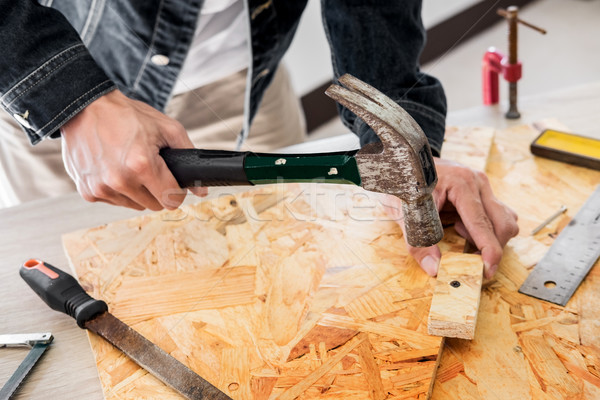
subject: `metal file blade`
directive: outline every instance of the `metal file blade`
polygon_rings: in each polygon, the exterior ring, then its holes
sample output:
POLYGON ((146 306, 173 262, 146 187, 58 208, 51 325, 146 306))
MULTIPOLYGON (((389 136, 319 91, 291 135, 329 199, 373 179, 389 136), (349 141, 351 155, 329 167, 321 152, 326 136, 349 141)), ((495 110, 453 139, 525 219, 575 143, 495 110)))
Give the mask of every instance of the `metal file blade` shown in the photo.
POLYGON ((147 371, 189 399, 224 400, 232 400, 227 395, 191 370, 186 366, 164 351, 108 312, 106 312, 86 322, 85 328, 96 333, 118 348, 147 371))
POLYGON ((227 395, 127 325, 108 312, 108 306, 104 301, 95 299, 88 295, 76 279, 67 273, 49 264, 37 259, 30 259, 22 264, 19 273, 24 280, 40 297, 45 303, 53 309, 67 314, 73 317, 81 328, 90 330, 102 337, 122 351, 134 361, 163 382, 189 399, 222 400, 232 400, 227 395))

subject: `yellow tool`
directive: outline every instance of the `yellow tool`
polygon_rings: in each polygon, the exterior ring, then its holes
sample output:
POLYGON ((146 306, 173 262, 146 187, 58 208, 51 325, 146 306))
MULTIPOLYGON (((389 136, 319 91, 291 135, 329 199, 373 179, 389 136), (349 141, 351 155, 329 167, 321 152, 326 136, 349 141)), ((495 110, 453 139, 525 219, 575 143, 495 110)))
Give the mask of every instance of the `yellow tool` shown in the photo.
POLYGON ((542 132, 532 143, 530 147, 532 153, 539 156, 556 160, 590 168, 600 170, 600 140, 575 134, 548 129, 542 132))

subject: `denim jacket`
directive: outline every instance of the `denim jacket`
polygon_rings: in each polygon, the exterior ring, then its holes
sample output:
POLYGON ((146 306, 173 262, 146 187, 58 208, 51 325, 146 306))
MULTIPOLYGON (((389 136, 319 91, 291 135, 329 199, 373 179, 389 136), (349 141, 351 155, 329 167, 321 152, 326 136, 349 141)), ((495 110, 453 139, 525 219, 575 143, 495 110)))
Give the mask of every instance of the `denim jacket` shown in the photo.
MULTIPOLYGON (((0 101, 3 108, 15 118, 25 131, 33 145, 48 136, 56 136, 60 127, 87 105, 104 94, 117 88, 128 96, 145 102, 160 110, 164 110, 193 38, 196 22, 203 0, 0 0, 0 101)), ((443 140, 446 106, 443 89, 436 79, 419 71, 418 59, 426 38, 421 19, 421 0, 321 0, 324 26, 331 50, 335 78, 349 73, 379 89, 396 101, 412 115, 427 135, 435 155, 439 154, 443 140)), ((246 110, 249 121, 253 117, 281 59, 291 42, 307 0, 245 0, 250 29, 251 57, 246 99, 246 110)), ((369 127, 348 110, 340 107, 340 114, 345 125, 360 136, 362 145, 378 139, 369 127)))

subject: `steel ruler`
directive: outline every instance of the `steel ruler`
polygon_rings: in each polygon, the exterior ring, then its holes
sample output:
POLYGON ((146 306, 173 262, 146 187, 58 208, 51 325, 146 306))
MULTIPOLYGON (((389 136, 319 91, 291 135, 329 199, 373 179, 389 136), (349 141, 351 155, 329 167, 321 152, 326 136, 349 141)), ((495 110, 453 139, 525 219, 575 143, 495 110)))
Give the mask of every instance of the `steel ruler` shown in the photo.
POLYGON ((561 232, 547 252, 534 268, 520 288, 519 292, 560 305, 565 306, 583 280, 600 256, 600 185, 588 199, 569 224, 561 232))

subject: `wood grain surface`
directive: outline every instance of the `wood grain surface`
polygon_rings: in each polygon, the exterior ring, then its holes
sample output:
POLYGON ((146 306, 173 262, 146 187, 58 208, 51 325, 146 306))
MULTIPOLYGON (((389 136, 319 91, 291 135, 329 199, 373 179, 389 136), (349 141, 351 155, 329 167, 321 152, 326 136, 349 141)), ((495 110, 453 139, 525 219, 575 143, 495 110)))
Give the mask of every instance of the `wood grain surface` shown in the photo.
MULTIPOLYGON (((528 145, 540 133, 529 126, 518 126, 496 132, 487 168, 491 183, 499 199, 515 209, 519 215, 520 235, 509 242, 497 274, 492 281, 484 282, 474 340, 446 339, 443 354, 432 397, 437 400, 459 399, 463 400, 514 399, 538 400, 543 399, 600 399, 600 393, 600 299, 600 269, 597 263, 565 308, 518 293, 518 289, 530 271, 548 249, 560 231, 570 220, 600 182, 600 172, 531 156, 528 145), (568 205, 568 211, 533 237, 529 235, 532 230, 562 205, 568 205)), ((545 121, 543 125, 552 126, 557 121, 545 121)))
MULTIPOLYGON (((593 269, 565 309, 517 293, 518 286, 532 267, 548 248, 556 234, 576 212, 600 180, 598 173, 532 157, 528 151, 528 141, 536 134, 529 128, 504 135, 506 129, 550 117, 558 118, 572 132, 600 138, 600 82, 596 82, 551 92, 520 99, 521 120, 505 120, 505 105, 475 108, 448 113, 449 126, 489 126, 497 128, 488 170, 496 174, 492 181, 496 193, 519 213, 520 236, 510 242, 496 279, 488 283, 484 282, 475 340, 446 339, 432 398, 446 400, 465 399, 558 399, 570 398, 593 400, 600 398, 598 387, 600 298, 598 265, 593 269), (567 213, 533 238, 528 236, 529 232, 564 203, 570 207, 567 213), (550 363, 537 362, 537 355, 526 355, 522 349, 533 350, 552 358, 550 363), (556 383, 564 380, 575 382, 556 390, 556 383), (520 338, 540 334, 545 342, 520 338), (564 367, 559 366, 551 353, 539 349, 549 347, 564 367)), ((87 203, 75 194, 57 198, 45 199, 0 211, 0 282, 0 298, 3 306, 0 312, 0 333, 16 333, 52 331, 55 337, 53 344, 21 387, 14 399, 46 400, 50 392, 54 398, 100 400, 103 396, 97 370, 86 334, 68 316, 49 310, 18 276, 19 264, 30 257, 40 258, 66 269, 68 264, 61 245, 61 234, 141 215, 135 211, 99 203, 87 203)), ((311 353, 310 343, 320 343, 325 337, 346 343, 354 332, 350 329, 317 326, 306 337, 306 350, 298 346, 294 351, 311 353)), ((27 352, 20 349, 0 349, 0 385, 10 376, 27 352)), ((271 391, 269 380, 264 379, 250 386, 257 394, 271 391)), ((223 354, 236 362, 244 351, 236 349, 223 354)), ((212 188, 209 196, 215 197, 222 193, 221 188, 212 188)), ((318 356, 323 346, 318 345, 312 353, 318 356)), ((416 350, 411 356, 418 358, 420 351, 416 350)), ((120 373, 131 367, 126 363, 120 373)))
POLYGON ((442 158, 457 161, 466 166, 479 171, 485 171, 487 166, 490 151, 494 140, 495 130, 489 127, 458 127, 455 126, 446 128, 445 138, 442 149, 442 158))
MULTIPOLYGON (((107 302, 112 313, 235 399, 345 398, 349 399, 424 398, 429 397, 443 339, 426 334, 426 321, 434 283, 407 254, 399 225, 387 217, 376 196, 355 188, 325 185, 293 185, 264 188, 187 206, 175 212, 161 212, 68 234, 62 240, 73 268, 86 290, 107 302)), ((122 353, 91 333, 90 337, 106 399, 179 398, 177 394, 127 359, 122 353)))
MULTIPOLYGON (((236 399, 351 398, 427 398, 442 341, 426 334, 425 324, 434 284, 407 256, 396 224, 384 219, 375 199, 358 190, 320 185, 311 187, 297 185, 256 191, 190 206, 175 213, 158 213, 68 235, 63 240, 78 276, 96 296, 107 299, 114 313, 236 399), (213 307, 201 297, 178 300, 199 272, 197 264, 210 280, 218 270, 245 270, 205 295, 214 299, 213 307), (165 295, 165 302, 153 300, 149 288, 165 295), (239 288, 239 296, 231 296, 230 288, 239 288), (254 276, 253 290, 247 287, 254 276), (123 256, 131 261, 124 267, 123 256), (187 282, 177 283, 177 275, 187 282)), ((538 132, 527 125, 496 132, 486 170, 499 198, 519 212, 521 235, 510 241, 496 278, 484 284, 474 341, 447 339, 431 398, 435 399, 482 399, 530 399, 595 398, 600 383, 596 288, 596 267, 566 309, 519 294, 516 290, 556 236, 600 180, 598 172, 531 157, 528 146, 538 132), (533 237, 527 233, 556 208, 555 203, 566 203, 571 211, 533 237), (549 196, 550 201, 541 202, 538 196, 549 196)), ((177 397, 96 336, 90 336, 106 398, 177 397)), ((444 253, 461 251, 465 243, 450 227, 441 246, 444 253)), ((478 154, 477 141, 470 142, 471 154, 478 154)))
POLYGON ((447 253, 442 256, 439 268, 428 319, 428 333, 432 335, 465 339, 474 339, 483 278, 483 264, 480 254, 447 253))

